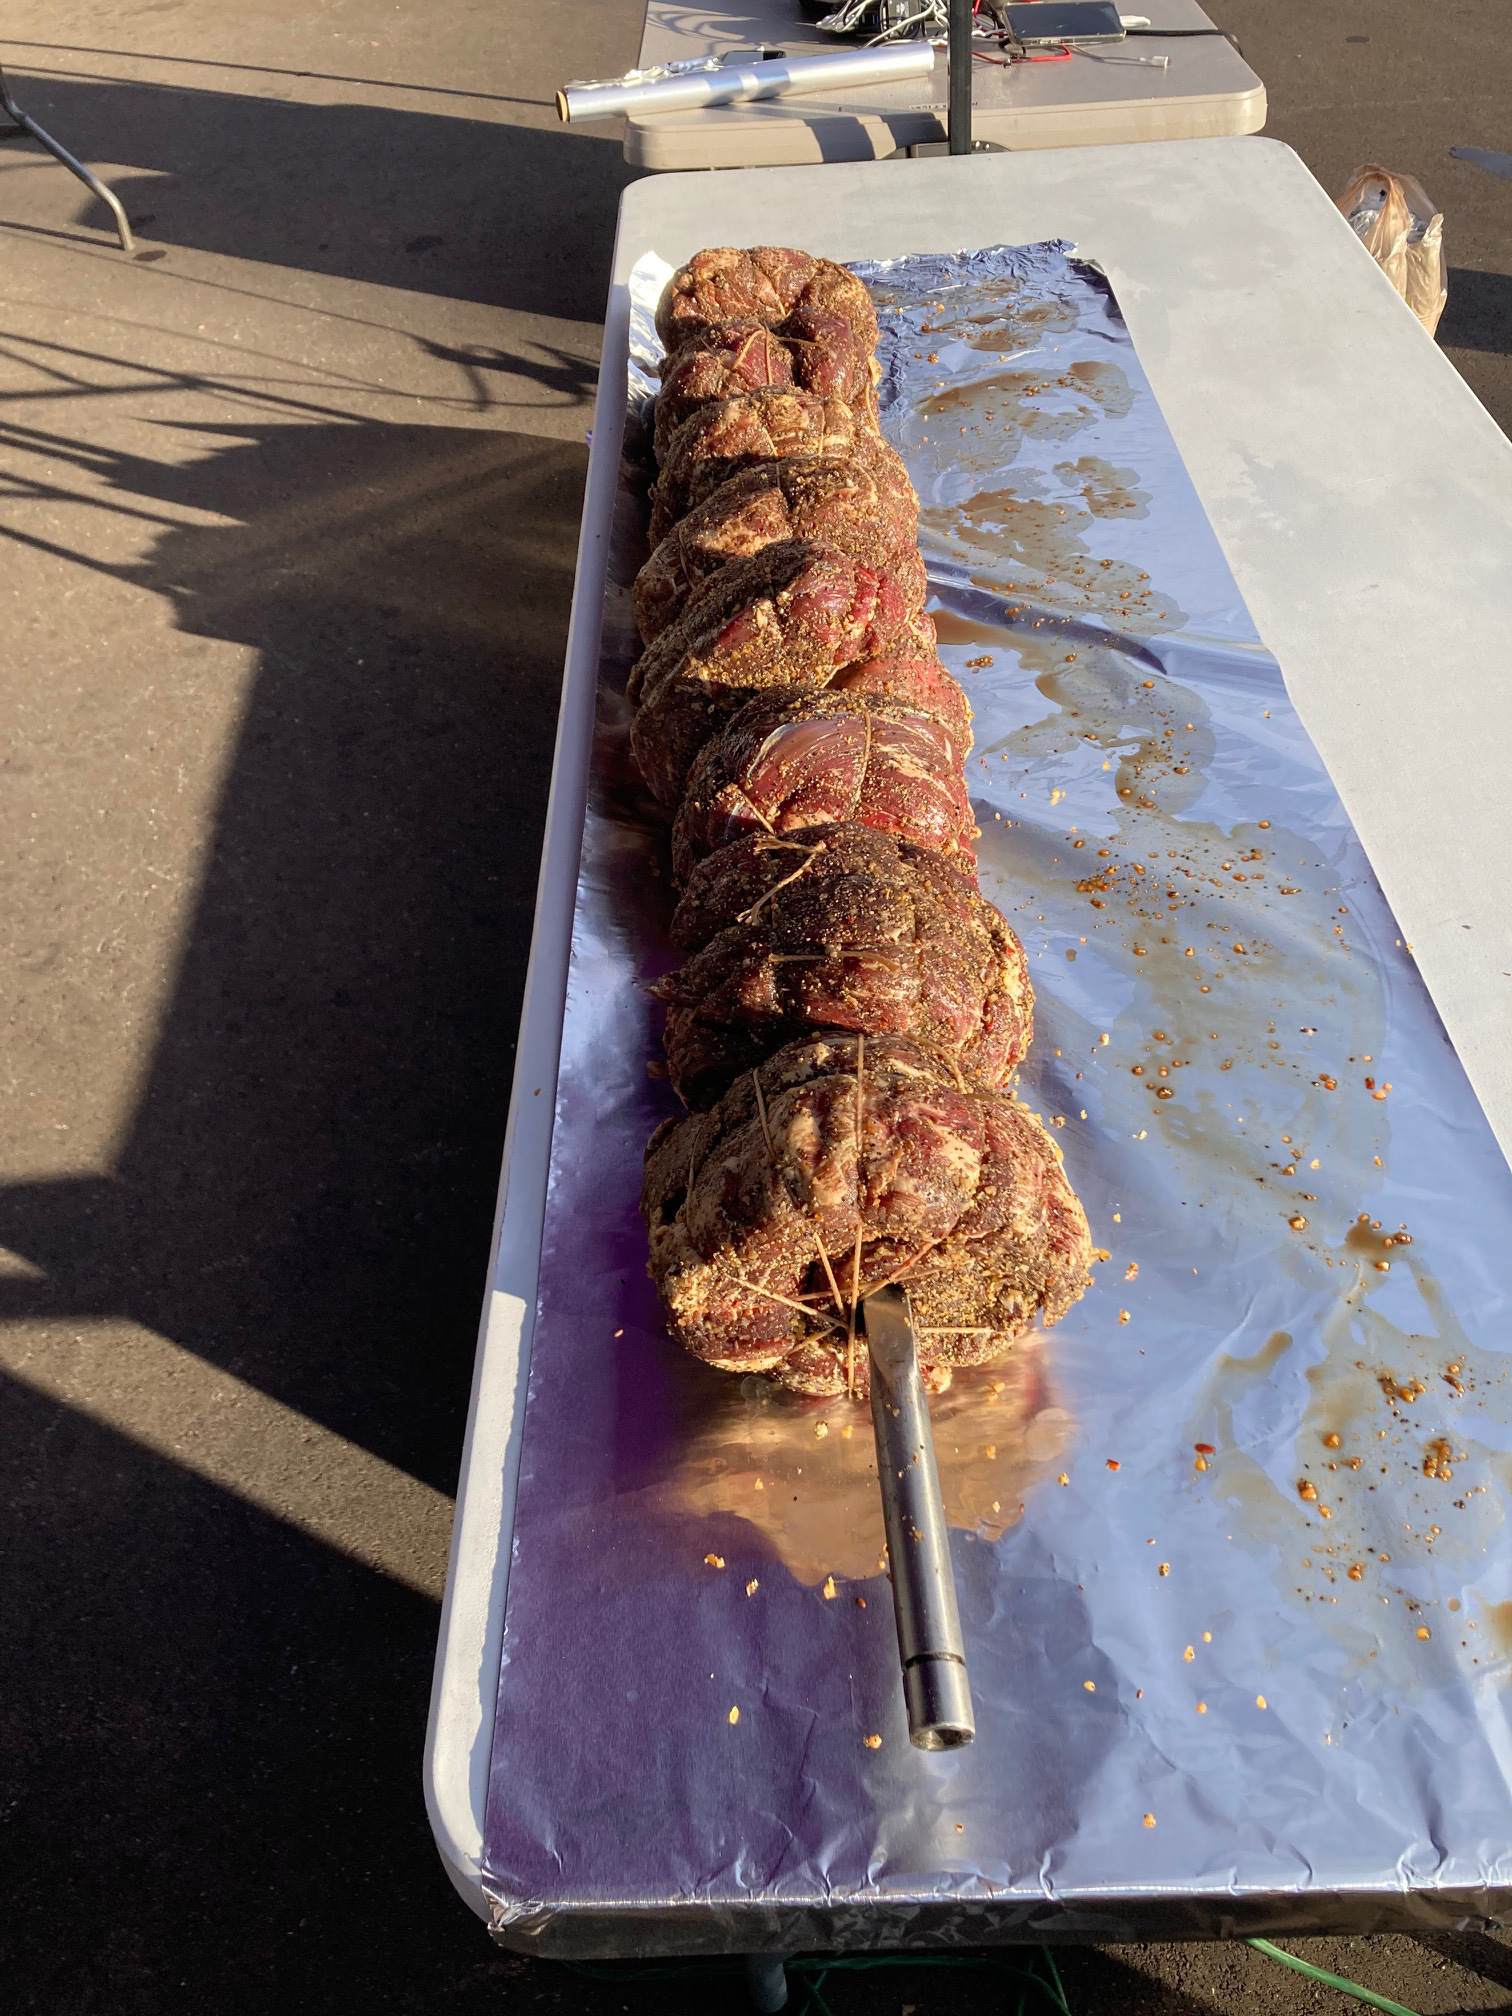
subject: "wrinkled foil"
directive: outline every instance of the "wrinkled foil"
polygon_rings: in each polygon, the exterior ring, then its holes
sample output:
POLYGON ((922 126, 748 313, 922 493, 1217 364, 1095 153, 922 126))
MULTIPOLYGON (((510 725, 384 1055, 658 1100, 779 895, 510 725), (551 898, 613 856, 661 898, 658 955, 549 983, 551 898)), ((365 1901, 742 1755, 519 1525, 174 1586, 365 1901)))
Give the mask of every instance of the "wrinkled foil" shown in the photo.
POLYGON ((961 1376, 933 1409, 979 1732, 969 1749, 925 1755, 907 1743, 867 1411, 712 1372, 671 1345, 659 1320, 636 1203, 643 1143, 674 1102, 649 1067, 660 1032, 647 984, 671 963, 666 832, 627 758, 628 586, 641 556, 657 260, 637 268, 624 477, 612 540, 592 790, 582 854, 486 1823, 485 1880, 500 1938, 536 1951, 587 1956, 1375 1928, 1502 1917, 1512 1868, 1512 1542, 1503 1515, 1512 1466, 1507 1260, 1512 1251, 1512 1181, 1322 764, 1248 616, 1102 277, 1062 245, 868 266, 882 321, 883 423, 917 483, 943 655, 973 700, 982 888, 1024 936, 1038 997, 1036 1041, 1019 1092, 1052 1125, 1104 1253, 1093 1289, 1059 1327, 1000 1366, 961 1376))

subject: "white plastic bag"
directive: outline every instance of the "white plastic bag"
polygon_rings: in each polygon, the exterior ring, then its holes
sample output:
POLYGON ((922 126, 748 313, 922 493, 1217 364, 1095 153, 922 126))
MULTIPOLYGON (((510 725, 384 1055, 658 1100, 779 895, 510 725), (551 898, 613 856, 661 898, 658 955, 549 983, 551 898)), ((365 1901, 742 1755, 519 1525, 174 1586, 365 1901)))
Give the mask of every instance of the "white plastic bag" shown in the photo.
POLYGON ((1338 202, 1338 208, 1430 335, 1434 333, 1447 299, 1447 266, 1442 240, 1443 220, 1419 182, 1409 175, 1399 175, 1372 163, 1358 168, 1338 202))

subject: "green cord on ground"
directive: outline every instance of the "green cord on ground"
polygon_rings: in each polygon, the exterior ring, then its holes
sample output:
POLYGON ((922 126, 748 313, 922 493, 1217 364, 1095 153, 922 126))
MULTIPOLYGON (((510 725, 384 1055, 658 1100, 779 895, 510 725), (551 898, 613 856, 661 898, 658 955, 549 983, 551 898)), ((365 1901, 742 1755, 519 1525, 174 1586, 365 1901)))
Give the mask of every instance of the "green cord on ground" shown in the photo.
POLYGON ((1052 1950, 1049 1946, 1041 1946, 1040 1952, 1048 1968, 1055 1991, 1065 2016, 1070 2016, 1069 2009, 1059 1969, 1052 1950))
MULTIPOLYGON (((802 2016, 835 2016, 821 1989, 831 1973, 886 1968, 987 1968, 1013 1977, 1020 1983, 1016 2016, 1030 2016, 1029 1991, 1032 1987, 1062 2016, 1072 2016, 1062 1979, 1051 1948, 1030 1949, 1027 1968, 986 1956, 946 1955, 892 1955, 799 1959, 788 1962, 788 1971, 802 1980, 806 1993, 802 2016), (1035 1970, 1042 1962, 1050 1979, 1035 1970)), ((1417 2016, 1407 2006, 1321 1968, 1259 1937, 1245 1942, 1269 1959, 1390 2016, 1417 2016)), ((699 1961, 657 1966, 596 1967, 580 1963, 564 1963, 568 1970, 587 1978, 623 1983, 706 1976, 740 1966, 740 1962, 699 1961)))
POLYGON ((1038 1990, 1034 2008, 1043 2007, 1038 1998, 1047 1999, 1059 2016, 1071 2016, 1058 1969, 1048 1948, 1030 1949, 1028 1967, 1019 1967, 993 1957, 983 1956, 913 1954, 796 1959, 786 1963, 789 1974, 802 1981, 806 1994, 800 2016, 834 2016, 822 1992, 822 1986, 831 1973, 867 1971, 888 1968, 926 1969, 967 1968, 1009 1975, 1020 1983, 1016 2016, 1030 2016, 1029 1990, 1038 1990), (1035 1970, 1035 1963, 1042 1959, 1051 1977, 1050 1981, 1035 1970))
POLYGON ((1398 2002, 1321 1968, 1260 1938, 1250 1938, 1247 1943, 1267 1957, 1306 1977, 1332 1987, 1343 1994, 1384 2012, 1389 2016, 1417 2016, 1414 2012, 1398 2002))
MULTIPOLYGON (((1038 1991, 1033 2007, 1041 2006, 1038 1998, 1047 1999, 1060 2016, 1071 2016, 1060 1974, 1049 1948, 1028 1949, 1028 1966, 1017 1966, 991 1955, 905 1954, 795 1958, 786 1963, 788 1973, 801 1982, 806 1992, 800 2016, 835 2016, 822 1991, 830 1973, 864 1971, 884 1968, 989 1970, 1010 1976, 1020 1983, 1016 2016, 1030 2016, 1029 1990, 1038 1991), (1035 1969, 1041 1961, 1048 1970, 1049 1981, 1035 1969)), ((624 1985, 703 1977, 740 1969, 741 1961, 699 1960, 667 1964, 626 1962, 617 1964, 559 1963, 569 1972, 591 1980, 624 1985)))
POLYGON ((805 1984, 808 1990, 803 2016, 812 2016, 812 2012, 817 2012, 817 2016, 833 2016, 821 1992, 822 1983, 827 1977, 829 1967, 824 1967, 817 1972, 814 1977, 805 1984))

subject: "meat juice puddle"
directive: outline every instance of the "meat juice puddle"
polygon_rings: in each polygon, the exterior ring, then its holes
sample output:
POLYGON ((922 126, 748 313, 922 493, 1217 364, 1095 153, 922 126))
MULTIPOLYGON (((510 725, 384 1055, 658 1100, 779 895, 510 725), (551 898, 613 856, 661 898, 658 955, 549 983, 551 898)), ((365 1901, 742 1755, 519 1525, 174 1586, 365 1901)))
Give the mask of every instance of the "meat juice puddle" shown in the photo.
MULTIPOLYGON (((1136 471, 1103 455, 1066 456, 1046 477, 1022 466, 1009 486, 1000 475, 1037 435, 1063 439, 1118 403, 1114 367, 1018 372, 936 393, 896 435, 923 499, 922 544, 983 592, 1002 622, 944 607, 934 612, 943 655, 979 707, 1005 660, 1057 710, 1003 732, 993 706, 969 762, 985 891, 1026 937, 1041 1008, 1028 1074, 1085 1190, 1089 1171, 1077 1130, 1159 1146, 1228 1242, 1270 1242, 1266 1260, 1321 1306, 1288 1487, 1251 1459, 1200 1459, 1193 1481, 1245 1512, 1256 1552, 1275 1544, 1288 1559, 1277 1581, 1308 1563, 1284 1593, 1298 1604, 1350 1609, 1336 1624, 1363 1663, 1425 1643, 1421 1595, 1398 1582, 1399 1629, 1384 1630, 1366 1559, 1391 1553, 1370 1543, 1420 1485, 1441 1489, 1390 1386, 1424 1382, 1433 1364, 1465 1362, 1469 1344, 1439 1281, 1367 1206, 1386 1187, 1390 1132, 1378 1087, 1387 1082, 1386 1005, 1375 962, 1350 957, 1351 905, 1315 845, 1271 820, 1219 825, 1192 818, 1217 749, 1207 702, 1163 674, 1134 682, 1124 653, 1098 649, 1087 628, 1098 621, 1133 639, 1183 627, 1185 614, 1140 571, 1092 550, 1096 520, 1146 515, 1136 471), (1113 1017, 1045 975, 1057 951, 1070 967, 1090 953, 1115 975, 1113 1017), (1352 1527, 1313 1512, 1322 1538, 1298 1532, 1297 1518, 1326 1499, 1301 1497, 1314 1450, 1336 1500, 1359 1483, 1352 1527), (1060 831, 1022 811, 1036 787, 1083 815, 1060 831), (1367 1433, 1395 1479, 1389 1493, 1373 1492, 1357 1442, 1367 1433), (971 488, 974 437, 992 431, 994 483, 971 488), (1032 407, 1048 379, 1072 404, 1052 413, 1032 407), (1107 772, 1113 792, 1089 817, 1086 786, 1107 772), (1355 1418, 1384 1402, 1392 1421, 1367 1431, 1355 1418), (926 454, 943 427, 952 467, 926 454), (1073 896, 1087 897, 1099 914, 1077 914, 1073 896)), ((1501 1515, 1482 1481, 1456 1497, 1464 1517, 1452 1542, 1419 1503, 1424 1544, 1467 1565, 1501 1515)), ((1244 1387, 1249 1360, 1218 1354, 1191 1442, 1233 1430, 1225 1374, 1244 1387)), ((1454 1449, 1453 1436, 1432 1439, 1485 1476, 1508 1466, 1491 1444, 1454 1449)), ((1100 1278, 1105 1291, 1123 1271, 1124 1241, 1093 1221, 1114 1256, 1100 1278)))
MULTIPOLYGON (((805 1584, 869 1583, 885 1571, 885 1545, 869 1406, 861 1400, 811 1400, 784 1391, 763 1377, 716 1373, 689 1357, 675 1372, 680 1431, 667 1439, 672 1461, 644 1487, 656 1509, 705 1522, 726 1514, 751 1521, 794 1579, 805 1584)), ((961 1376, 929 1405, 949 1524, 993 1542, 1017 1522, 1030 1489, 1057 1470, 1069 1438, 1069 1420, 1055 1402, 1047 1376, 1046 1355, 1036 1340, 995 1365, 961 1376)), ((731 1556, 730 1573, 744 1567, 731 1556)), ((838 1591, 854 1601, 855 1588, 838 1591)))
MULTIPOLYGON (((1275 1550, 1281 1599, 1314 1612, 1357 1670, 1376 1661, 1398 1693, 1430 1683, 1422 1618, 1470 1575, 1503 1514, 1487 1483, 1507 1477, 1507 1457, 1472 1431, 1460 1406, 1419 1426, 1401 1389, 1416 1382, 1443 1400, 1445 1367, 1471 1364, 1471 1343, 1406 1224, 1380 1218, 1390 1140, 1385 1005, 1376 960, 1353 956, 1351 892, 1305 839, 1272 821, 1219 826, 1192 816, 1225 729, 1195 690, 1163 677, 1138 680, 1114 652, 1065 654, 1027 686, 1056 709, 978 746, 971 760, 987 808, 980 854, 984 889, 1028 940, 1039 1005, 1030 1080, 1085 1192, 1095 1154, 1125 1165, 1127 1194, 1139 1181, 1128 1149, 1162 1152, 1185 1208, 1196 1200, 1209 1221, 1191 1253, 1208 1267, 1238 1247, 1288 1281, 1316 1312, 1294 1439, 1262 1463, 1243 1453, 1234 1402, 1255 1383, 1228 1352, 1214 1358, 1179 1448, 1211 1445, 1191 1488, 1243 1518, 1243 1537, 1257 1556, 1275 1550), (1053 827, 1017 793, 1042 792, 1091 818, 1053 827), (1074 998, 1053 966, 1097 960, 1100 977, 1074 998), (1448 1444, 1448 1477, 1423 1469, 1428 1444, 1448 1444), (1099 1014, 1097 997, 1119 1002, 1117 1014, 1099 1014)), ((1112 1254, 1099 1279, 1137 1319, 1139 1288, 1121 1277, 1141 1242, 1094 1220, 1094 1235, 1112 1254)), ((991 625, 946 622, 945 644, 989 642, 991 625)), ((1468 1663, 1485 1660, 1465 1618, 1454 1645, 1468 1663)), ((992 640, 1004 657, 1018 654, 1013 631, 992 640)))

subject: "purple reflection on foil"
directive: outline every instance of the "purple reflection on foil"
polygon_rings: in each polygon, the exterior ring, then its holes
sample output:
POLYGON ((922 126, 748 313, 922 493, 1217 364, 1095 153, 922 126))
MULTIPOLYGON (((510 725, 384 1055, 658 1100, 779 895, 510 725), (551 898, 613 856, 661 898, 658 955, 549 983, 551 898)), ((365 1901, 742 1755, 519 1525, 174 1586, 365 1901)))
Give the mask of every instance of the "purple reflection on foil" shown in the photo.
MULTIPOLYGON (((1512 1183, 1325 773, 1246 614, 1102 276, 1060 246, 911 259, 865 269, 883 320, 884 423, 918 486, 943 651, 977 710, 969 778, 982 835, 982 886, 1026 939, 1040 1010, 1023 1094, 1052 1121, 1108 1259, 1096 1288, 1039 1350, 959 1382, 935 1414, 980 1731, 969 1751, 928 1757, 907 1746, 864 1409, 798 1400, 700 1368, 668 1344, 649 1283, 636 1201, 643 1143, 673 1102, 647 1068, 659 1032, 644 984, 669 965, 666 835, 626 756, 627 587, 638 561, 644 473, 627 461, 612 540, 601 696, 566 1015, 486 1825, 485 1878, 502 1938, 546 1952, 592 1954, 1177 1934, 1413 1922, 1495 1910, 1512 1851, 1512 1756, 1503 1704, 1512 1557, 1500 1507, 1512 1457, 1504 1272, 1512 1183)), ((629 407, 642 420, 653 383, 647 330, 660 274, 637 268, 629 407)))

